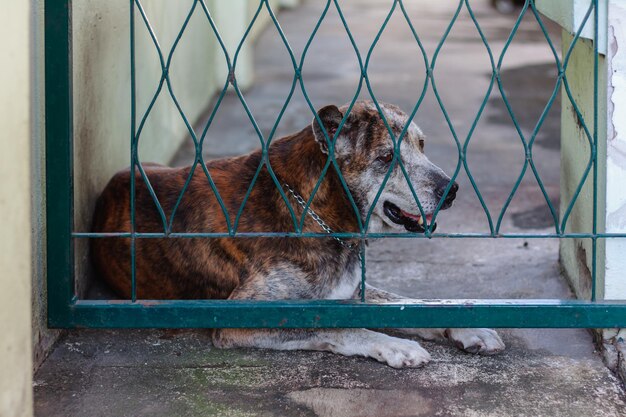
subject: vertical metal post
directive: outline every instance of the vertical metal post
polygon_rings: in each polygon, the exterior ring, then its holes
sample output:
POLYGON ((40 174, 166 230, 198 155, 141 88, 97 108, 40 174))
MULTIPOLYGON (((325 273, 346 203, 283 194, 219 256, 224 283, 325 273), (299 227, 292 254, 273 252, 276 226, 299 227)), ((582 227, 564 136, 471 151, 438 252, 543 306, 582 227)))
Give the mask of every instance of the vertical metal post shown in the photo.
POLYGON ((72 29, 71 22, 72 0, 45 0, 45 82, 46 202, 47 230, 46 234, 47 254, 48 310, 48 321, 50 326, 68 326, 71 319, 71 305, 75 298, 74 275, 74 256, 72 236, 73 222, 73 171, 72 68, 72 29))
POLYGON ((594 14, 594 80, 593 115, 593 145, 592 149, 593 165, 593 194, 592 201, 593 207, 592 230, 592 276, 591 301, 596 301, 597 271, 597 215, 598 195, 597 191, 598 183, 598 154, 597 150, 598 146, 598 61, 599 53, 598 49, 599 45, 598 38, 598 0, 593 0, 594 14))
POLYGON ((136 235, 135 212, 135 175, 137 155, 136 118, 136 90, 135 57, 135 0, 130 0, 130 54, 131 88, 131 126, 130 149, 130 205, 131 237, 130 251, 131 261, 131 298, 134 303, 136 300, 136 235))
POLYGON ((361 268, 361 284, 360 282, 361 290, 361 302, 365 302, 366 298, 366 245, 366 241, 362 238, 359 242, 359 260, 361 268))

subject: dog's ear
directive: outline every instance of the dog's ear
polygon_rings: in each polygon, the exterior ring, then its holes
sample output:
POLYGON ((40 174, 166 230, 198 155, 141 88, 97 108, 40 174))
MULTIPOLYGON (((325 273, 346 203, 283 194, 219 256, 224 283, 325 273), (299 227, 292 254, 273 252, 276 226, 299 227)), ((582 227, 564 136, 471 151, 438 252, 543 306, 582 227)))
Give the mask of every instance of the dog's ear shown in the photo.
POLYGON ((328 153, 328 144, 318 120, 321 121, 328 136, 328 139, 332 141, 342 120, 344 115, 343 115, 336 105, 329 105, 320 109, 317 114, 312 123, 313 131, 315 139, 319 144, 323 153, 328 153))

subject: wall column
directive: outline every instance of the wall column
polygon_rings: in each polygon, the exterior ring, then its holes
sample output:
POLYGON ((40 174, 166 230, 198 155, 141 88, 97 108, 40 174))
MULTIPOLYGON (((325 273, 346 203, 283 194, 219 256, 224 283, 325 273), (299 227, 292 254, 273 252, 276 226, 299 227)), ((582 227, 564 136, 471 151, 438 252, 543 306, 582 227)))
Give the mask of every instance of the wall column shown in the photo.
POLYGON ((0 417, 26 417, 32 415, 31 303, 31 237, 30 184, 31 112, 30 108, 31 48, 31 7, 29 1, 12 1, 5 4, 0 15, 0 49, 3 55, 0 75, 3 85, 0 94, 0 125, 2 129, 0 140, 3 149, 0 153, 0 217, 2 224, 2 235, 0 239, 0 372, 0 417))

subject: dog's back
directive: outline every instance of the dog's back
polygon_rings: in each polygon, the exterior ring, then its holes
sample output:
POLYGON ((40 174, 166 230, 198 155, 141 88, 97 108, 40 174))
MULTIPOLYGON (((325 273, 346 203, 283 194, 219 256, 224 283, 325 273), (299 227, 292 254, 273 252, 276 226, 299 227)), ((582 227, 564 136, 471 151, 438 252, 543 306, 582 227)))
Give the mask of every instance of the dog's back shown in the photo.
MULTIPOLYGON (((138 299, 192 299, 227 298, 234 289, 247 278, 265 270, 271 270, 273 263, 301 255, 300 247, 306 245, 306 251, 318 254, 320 261, 325 257, 324 251, 329 251, 328 256, 335 256, 330 247, 319 239, 261 238, 197 238, 168 236, 167 238, 147 237, 136 238, 136 285, 138 299)), ((174 215, 169 233, 229 233, 228 222, 201 166, 197 165, 180 203, 179 199, 192 167, 170 168, 152 164, 144 164, 145 173, 163 210, 165 223, 139 171, 135 172, 135 232, 140 233, 164 233, 174 215)), ((270 156, 272 167, 279 178, 289 176, 292 185, 309 189, 313 186, 325 161, 309 128, 289 137, 278 140, 272 145, 270 156)), ((294 231, 293 220, 266 168, 262 168, 237 224, 237 232, 269 232, 294 231)), ((212 161, 208 168, 233 226, 244 198, 262 159, 261 150, 248 155, 212 161)), ((92 238, 91 257, 98 273, 122 298, 131 298, 131 238, 92 238)), ((130 169, 118 173, 111 179, 98 200, 93 223, 93 232, 131 232, 130 181, 130 169)), ((345 213, 350 210, 346 199, 340 196, 333 211, 345 213)), ((318 192, 315 200, 327 198, 326 193, 341 188, 324 186, 318 192)), ((318 226, 307 219, 305 227, 317 231, 318 226)), ((294 209, 300 219, 301 210, 296 204, 294 209)), ((328 173, 328 179, 334 179, 334 173, 328 173)), ((344 221, 353 222, 344 214, 344 221)), ((348 226, 343 230, 357 230, 348 226)))
MULTIPOLYGON (((232 262, 221 266, 219 259, 207 259, 225 243, 215 239, 169 238, 136 238, 136 269, 137 297, 146 299, 197 298, 226 298, 238 282, 239 271, 233 271, 232 262)), ((163 210, 164 220, 145 183, 137 170, 135 177, 135 231, 139 233, 164 233, 169 224, 175 206, 190 172, 190 168, 175 169, 146 164, 145 172, 163 210)), ((170 232, 221 232, 228 231, 224 217, 211 190, 204 186, 206 179, 198 168, 177 208, 170 232)), ((131 293, 131 238, 98 238, 91 241, 91 255, 97 272, 121 297, 129 298, 131 293)), ((131 233, 130 180, 130 169, 125 169, 113 177, 97 201, 92 230, 97 233, 116 232, 131 233)))

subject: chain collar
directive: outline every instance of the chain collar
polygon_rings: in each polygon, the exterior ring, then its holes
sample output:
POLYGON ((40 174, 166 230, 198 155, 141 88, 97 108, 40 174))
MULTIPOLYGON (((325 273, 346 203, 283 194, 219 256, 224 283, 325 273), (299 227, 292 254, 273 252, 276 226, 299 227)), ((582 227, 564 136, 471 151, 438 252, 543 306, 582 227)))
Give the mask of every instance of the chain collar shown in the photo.
MULTIPOLYGON (((334 232, 320 217, 311 207, 307 208, 305 200, 294 190, 286 183, 283 183, 283 186, 287 191, 296 201, 302 208, 302 209, 307 211, 307 213, 325 232, 329 234, 333 234, 334 232)), ((354 249, 357 245, 348 243, 346 241, 335 236, 331 236, 344 247, 348 249, 354 249)), ((362 257, 359 251, 359 259, 362 257)))

